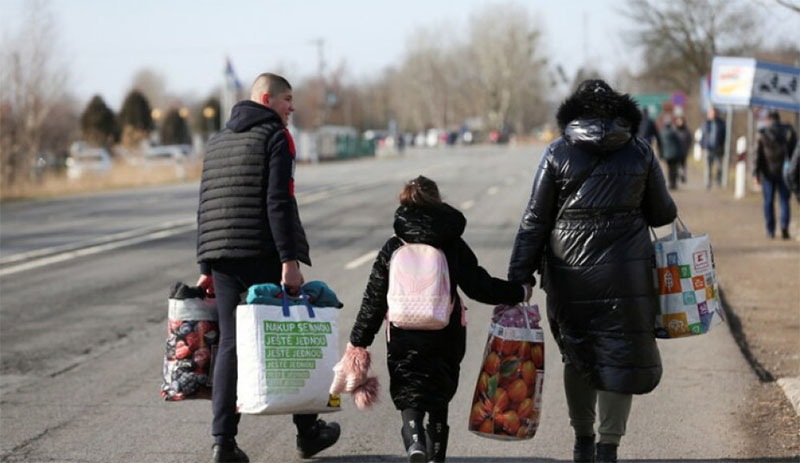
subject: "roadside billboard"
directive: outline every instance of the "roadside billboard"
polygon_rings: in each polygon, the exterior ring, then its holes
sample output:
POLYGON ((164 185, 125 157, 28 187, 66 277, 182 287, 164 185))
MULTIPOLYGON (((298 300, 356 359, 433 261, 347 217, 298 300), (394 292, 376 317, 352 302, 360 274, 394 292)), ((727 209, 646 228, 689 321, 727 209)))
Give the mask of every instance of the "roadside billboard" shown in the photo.
POLYGON ((712 72, 710 94, 712 103, 716 105, 751 106, 762 106, 796 112, 800 112, 800 68, 755 60, 751 58, 723 57, 714 57, 712 64, 712 72))

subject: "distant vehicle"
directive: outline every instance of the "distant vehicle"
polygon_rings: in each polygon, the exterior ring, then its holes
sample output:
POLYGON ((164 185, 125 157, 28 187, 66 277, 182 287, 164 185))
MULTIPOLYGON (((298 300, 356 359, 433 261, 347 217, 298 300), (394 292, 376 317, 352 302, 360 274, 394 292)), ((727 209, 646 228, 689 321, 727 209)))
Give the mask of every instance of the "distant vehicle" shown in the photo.
POLYGON ((112 165, 111 157, 108 151, 103 148, 96 148, 82 147, 79 149, 72 149, 66 160, 66 174, 69 179, 77 179, 92 175, 102 175, 107 174, 111 171, 112 165))
POLYGON ((145 151, 143 158, 145 164, 166 164, 164 165, 181 164, 193 160, 194 154, 191 145, 162 145, 160 146, 155 146, 145 151))
POLYGON ((186 167, 197 159, 191 145, 162 145, 160 146, 155 146, 145 151, 143 158, 143 165, 147 167, 166 166, 170 166, 174 167, 176 177, 182 179, 186 177, 186 167))

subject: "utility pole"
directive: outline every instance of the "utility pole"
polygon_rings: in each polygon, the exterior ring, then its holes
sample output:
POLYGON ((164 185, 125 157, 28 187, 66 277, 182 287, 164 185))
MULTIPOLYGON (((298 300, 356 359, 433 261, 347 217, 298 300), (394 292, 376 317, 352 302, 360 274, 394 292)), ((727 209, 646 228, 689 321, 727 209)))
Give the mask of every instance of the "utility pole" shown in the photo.
POLYGON ((312 40, 312 44, 316 46, 318 58, 317 82, 319 99, 319 105, 317 111, 316 126, 320 127, 325 124, 327 117, 327 92, 324 77, 324 69, 325 65, 324 56, 324 45, 325 41, 322 37, 312 40))

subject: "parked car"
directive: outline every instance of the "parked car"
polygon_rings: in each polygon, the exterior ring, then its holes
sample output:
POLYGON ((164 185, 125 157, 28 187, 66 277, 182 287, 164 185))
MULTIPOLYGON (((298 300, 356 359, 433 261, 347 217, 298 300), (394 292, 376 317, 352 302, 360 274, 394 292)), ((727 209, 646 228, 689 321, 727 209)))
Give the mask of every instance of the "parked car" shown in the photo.
POLYGON ((172 166, 175 170, 175 176, 181 179, 185 178, 187 167, 197 159, 191 145, 162 145, 160 146, 155 146, 145 151, 143 158, 143 166, 148 167, 164 166, 168 167, 172 166))
POLYGON ((143 158, 145 164, 181 164, 193 159, 194 155, 191 145, 163 145, 152 147, 145 151, 143 158))
POLYGON ((103 175, 107 174, 111 171, 112 165, 111 154, 104 148, 82 147, 81 148, 72 150, 66 160, 66 174, 68 179, 78 179, 90 175, 103 175))

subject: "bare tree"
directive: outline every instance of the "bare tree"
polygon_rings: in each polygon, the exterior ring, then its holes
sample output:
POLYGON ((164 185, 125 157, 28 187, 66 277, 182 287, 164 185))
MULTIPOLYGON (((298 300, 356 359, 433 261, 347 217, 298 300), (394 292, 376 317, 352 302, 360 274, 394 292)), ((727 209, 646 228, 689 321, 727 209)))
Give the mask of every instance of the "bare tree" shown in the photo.
POLYGON ((796 3, 791 0, 774 0, 777 4, 794 12, 795 13, 800 14, 800 5, 796 3))
POLYGON ((145 68, 137 71, 132 80, 130 91, 138 90, 144 96, 153 109, 159 108, 164 114, 168 109, 168 100, 165 77, 153 70, 145 68))
POLYGON ((481 97, 489 127, 499 129, 512 124, 517 132, 525 130, 527 109, 543 101, 546 76, 545 62, 539 45, 541 32, 530 12, 523 5, 512 3, 489 5, 472 14, 469 30, 469 44, 470 50, 469 61, 473 70, 474 88, 481 97))
POLYGON ((736 0, 677 0, 666 2, 655 0, 628 0, 626 9, 619 11, 629 17, 634 27, 633 33, 629 35, 631 45, 642 49, 643 67, 640 71, 640 77, 663 89, 679 89, 690 95, 696 89, 698 80, 710 72, 713 56, 718 55, 745 55, 754 52, 760 43, 757 13, 748 2, 736 0))
MULTIPOLYGON (((26 14, 18 36, 3 44, 1 69, 0 102, 2 109, 0 119, 0 178, 5 186, 28 179, 33 173, 33 165, 43 148, 45 122, 55 105, 69 101, 66 90, 67 76, 66 68, 57 62, 55 44, 59 43, 53 19, 47 4, 39 0, 26 2, 26 14)), ((56 140, 60 137, 50 137, 56 140)))
POLYGON ((445 27, 427 29, 421 28, 416 30, 409 42, 408 48, 397 77, 393 82, 396 86, 391 89, 391 99, 387 100, 398 114, 402 110, 407 123, 421 129, 432 127, 445 128, 452 119, 449 114, 452 95, 449 94, 449 79, 455 74, 451 67, 452 60, 447 58, 452 47, 445 27))

